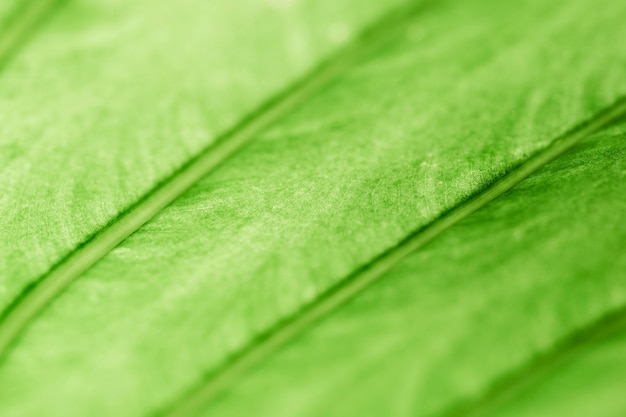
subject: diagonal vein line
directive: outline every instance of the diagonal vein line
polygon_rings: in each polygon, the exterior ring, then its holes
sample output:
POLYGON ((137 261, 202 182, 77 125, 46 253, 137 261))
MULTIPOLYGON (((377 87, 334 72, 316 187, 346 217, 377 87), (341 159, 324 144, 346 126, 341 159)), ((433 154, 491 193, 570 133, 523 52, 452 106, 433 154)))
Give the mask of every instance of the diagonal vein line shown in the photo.
POLYGON ((426 245, 445 231, 509 190, 533 173, 561 155, 581 140, 626 115, 626 98, 622 98, 599 114, 571 130, 531 157, 514 170, 487 188, 478 192, 456 207, 443 214, 429 225, 416 231, 399 243, 350 275, 299 311, 259 336, 214 372, 158 415, 162 417, 187 417, 195 415, 203 405, 213 399, 250 369, 319 320, 330 313, 381 277, 410 254, 426 245))
POLYGON ((11 59, 34 33, 40 24, 44 22, 56 9, 56 7, 68 0, 28 0, 20 3, 12 10, 7 18, 1 22, 5 27, 0 33, 0 70, 4 68, 11 59))
MULTIPOLYGON (((94 234, 53 267, 36 282, 24 290, 0 316, 0 361, 21 333, 42 310, 69 285, 128 236, 134 232, 203 177, 215 169, 232 156, 264 129, 298 106, 338 76, 360 57, 378 48, 394 36, 404 32, 411 19, 427 5, 430 0, 422 1, 410 1, 385 16, 361 33, 353 42, 342 48, 307 75, 264 104, 194 158, 101 230, 94 234)), ((51 4, 57 0, 41 0, 51 4)))
POLYGON ((574 332, 555 345, 552 349, 519 368, 511 372, 496 382, 482 395, 470 402, 459 406, 444 414, 447 417, 476 417, 482 415, 490 415, 490 411, 495 410, 500 406, 524 391, 562 365, 574 360, 597 343, 626 330, 626 306, 622 306, 608 313, 591 323, 574 332))

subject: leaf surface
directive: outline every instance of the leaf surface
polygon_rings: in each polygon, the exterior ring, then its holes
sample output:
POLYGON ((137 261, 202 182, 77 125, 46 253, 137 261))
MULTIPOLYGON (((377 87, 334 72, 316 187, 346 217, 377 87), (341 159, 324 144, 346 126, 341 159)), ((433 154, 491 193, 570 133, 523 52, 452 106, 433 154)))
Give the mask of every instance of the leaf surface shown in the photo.
MULTIPOLYGON (((0 182, 2 186, 0 205, 0 311, 4 310, 28 286, 39 279, 101 230, 116 221, 159 184, 169 178, 251 112, 313 68, 362 29, 402 2, 312 1, 291 2, 225 1, 168 1, 76 0, 64 2, 35 37, 3 68, 0 101, 0 182)), ((16 15, 14 21, 35 22, 40 9, 54 0, 24 2, 24 14, 16 15)), ((11 48, 30 32, 26 26, 10 44, 11 48)))
POLYGON ((11 15, 15 8, 18 3, 18 0, 8 0, 0 3, 0 33, 5 33, 8 25, 9 27, 11 15))
POLYGON ((495 403, 493 407, 480 414, 486 416, 536 416, 540 417, 561 416, 581 417, 592 415, 600 417, 611 417, 626 414, 626 403, 623 392, 626 381, 626 327, 624 323, 625 314, 621 313, 616 323, 612 323, 600 336, 592 339, 590 343, 585 343, 565 358, 543 372, 529 384, 521 387, 512 395, 495 403))
MULTIPOLYGON (((355 271, 477 193, 583 121, 592 119, 626 93, 626 52, 612 40, 626 36, 621 19, 625 8, 620 2, 605 0, 593 6, 585 1, 569 1, 566 6, 531 0, 522 5, 488 0, 446 1, 434 3, 399 35, 364 58, 340 78, 251 142, 249 146, 199 183, 99 262, 37 319, 7 357, 0 371, 0 411, 5 415, 143 415, 175 402, 227 361, 230 355, 252 345, 256 337, 278 326, 355 271)), ((476 394, 505 367, 497 361, 482 381, 462 385, 461 393, 476 394)), ((476 303, 488 302, 478 280, 473 289, 476 303)), ((434 395, 426 410, 439 410, 438 397, 434 395)), ((501 359, 510 367, 524 355, 501 359)), ((295 407, 317 401, 312 394, 309 402, 294 399, 295 407)), ((560 335, 544 333, 548 345, 560 335)), ((490 236, 490 230, 483 230, 480 237, 490 236)), ((450 266, 442 257, 440 267, 450 266)))
POLYGON ((518 416, 622 415, 626 410, 622 397, 624 354, 616 352, 623 343, 623 335, 605 344, 596 341, 582 348, 582 358, 562 370, 551 364, 585 338, 570 339, 571 335, 589 327, 601 333, 607 326, 602 317, 616 313, 622 317, 626 308, 625 257, 621 249, 626 238, 626 123, 594 136, 441 236, 438 240, 407 258, 378 282, 262 364, 217 403, 204 415, 254 415, 343 416, 381 415, 390 416, 518 416), (499 395, 513 391, 497 408, 489 408, 499 395), (515 394, 515 389, 531 380, 530 387, 524 395, 515 394), (618 366, 613 372, 605 368, 618 366))

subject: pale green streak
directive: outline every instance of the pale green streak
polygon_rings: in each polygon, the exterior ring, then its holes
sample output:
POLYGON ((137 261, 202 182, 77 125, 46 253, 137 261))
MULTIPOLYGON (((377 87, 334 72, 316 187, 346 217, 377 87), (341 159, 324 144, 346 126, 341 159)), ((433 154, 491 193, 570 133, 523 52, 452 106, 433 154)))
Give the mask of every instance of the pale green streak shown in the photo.
POLYGON ((29 38, 36 32, 37 26, 41 24, 45 19, 63 0, 3 0, 0 4, 0 71, 4 68, 8 61, 19 49, 25 42, 29 38))

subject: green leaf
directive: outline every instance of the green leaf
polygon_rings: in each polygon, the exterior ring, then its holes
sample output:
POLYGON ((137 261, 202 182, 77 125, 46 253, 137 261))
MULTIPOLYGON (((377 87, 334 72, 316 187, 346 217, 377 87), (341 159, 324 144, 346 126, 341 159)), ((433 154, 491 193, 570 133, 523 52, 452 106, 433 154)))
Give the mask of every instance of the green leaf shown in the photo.
POLYGON ((0 110, 8 122, 1 124, 2 212, 0 306, 9 306, 0 324, 0 414, 8 416, 90 416, 191 415, 212 401, 204 411, 221 415, 437 415, 450 412, 488 412, 481 404, 533 371, 533 357, 559 351, 559 341, 623 305, 625 293, 620 287, 621 208, 618 204, 623 176, 622 128, 614 128, 497 199, 541 166, 626 112, 626 52, 616 40, 626 38, 623 3, 617 0, 517 3, 482 0, 411 3, 384 17, 395 5, 387 2, 176 2, 73 1, 55 14, 35 38, 5 67, 0 110), (371 27, 349 44, 344 35, 371 27), (229 394, 219 400, 214 395, 229 386, 229 394), (36 279, 40 284, 23 292, 36 279))
MULTIPOLYGON (((353 295, 343 283, 364 286, 399 261, 412 238, 427 240, 490 201, 578 139, 598 129, 624 109, 613 104, 626 93, 626 51, 613 40, 626 37, 621 1, 550 3, 528 0, 522 6, 493 0, 437 1, 398 27, 382 26, 390 35, 354 56, 359 60, 327 87, 312 86, 302 107, 287 106, 280 121, 261 134, 87 271, 64 294, 50 277, 16 303, 0 328, 9 342, 24 324, 29 328, 8 353, 0 370, 0 409, 3 415, 144 415, 169 408, 175 413, 194 409, 208 387, 243 361, 263 356, 337 306, 330 294, 339 294, 340 301, 353 295), (39 299, 59 298, 31 323, 39 299), (495 183, 533 155, 529 162, 499 183, 495 183)), ((284 59, 268 55, 258 67, 255 42, 235 43, 227 25, 235 18, 252 19, 237 3, 207 3, 204 14, 185 2, 174 9, 145 2, 69 6, 3 75, 12 100, 0 104, 11 122, 3 131, 45 138, 13 166, 6 211, 28 204, 31 211, 10 217, 5 247, 13 250, 5 261, 21 286, 140 197, 216 137, 204 125, 223 131, 286 79, 284 59), (197 46, 216 41, 201 22, 211 17, 225 38, 221 47, 199 56, 197 46), (247 74, 223 84, 211 53, 225 59, 224 69, 242 68, 247 74), (173 12, 176 28, 163 37, 152 31, 173 12), (43 179, 59 187, 23 189, 24 178, 43 179), (50 111, 30 119, 16 116, 34 103, 50 111), (26 225, 34 231, 16 245, 14 236, 26 225), (228 94, 212 102, 212 88, 227 88, 228 94), (214 6, 223 12, 217 17, 207 12, 214 6), (43 250, 37 236, 48 236, 43 250), (15 173, 22 163, 27 177, 15 173), (124 23, 111 29, 112 18, 124 23), (162 88, 179 79, 173 90, 162 88), (37 74, 45 62, 56 62, 37 74)), ((223 406, 225 415, 246 412, 292 415, 434 414, 480 394, 496 379, 623 300, 609 279, 588 299, 583 287, 566 295, 578 313, 554 314, 551 302, 566 291, 548 291, 541 285, 561 286, 566 264, 546 255, 567 247, 568 234, 599 227, 586 217, 579 228, 556 228, 566 202, 578 197, 575 186, 548 195, 558 218, 504 230, 483 215, 498 209, 507 227, 541 205, 543 179, 513 205, 510 195, 455 228, 449 234, 398 267, 406 282, 378 295, 388 279, 324 322, 341 334, 354 329, 354 335, 330 345, 328 332, 320 346, 308 346, 309 332, 290 348, 302 354, 284 366, 280 354, 241 388, 253 392, 223 406), (494 349, 509 328, 524 327, 531 307, 545 313, 528 332, 511 333, 507 349, 494 349), (522 240, 529 229, 533 244, 548 245, 536 254, 522 240), (481 334, 495 343, 456 343, 481 334), (375 295, 357 313, 349 309, 373 291, 375 295), (518 262, 498 270, 508 256, 518 262), (426 376, 421 382, 397 381, 426 376)), ((311 16, 302 9, 303 18, 292 20, 305 34, 325 33, 326 12, 311 16)), ((269 20, 257 30, 269 30, 267 45, 287 34, 269 20)), ((614 232, 606 254, 613 254, 621 236, 614 232)), ((14 297, 20 285, 11 286, 4 300, 14 297)), ((260 39, 256 30, 236 35, 260 39)), ((593 268, 607 265, 603 258, 594 258, 593 268)), ((313 55, 297 68, 312 66, 313 55)), ((530 219, 537 222, 550 217, 538 214, 530 219)))
MULTIPOLYGON (((617 371, 587 381, 582 373, 595 365, 586 363, 603 356, 597 342, 584 347, 583 363, 561 372, 557 366, 583 339, 611 327, 612 321, 602 320, 606 314, 624 318, 626 257, 621 249, 626 238, 626 124, 621 124, 586 141, 483 209, 465 219, 428 246, 406 258, 377 283, 283 349, 234 387, 207 415, 306 416, 418 415, 423 416, 570 416, 575 415, 614 416, 626 413, 621 391, 625 377, 617 371), (587 389, 600 394, 596 379, 608 390, 599 396, 585 395, 589 403, 574 414, 577 395, 584 396, 587 389), (535 383, 530 393, 518 398, 518 390, 530 381, 535 383), (494 411, 489 408, 497 400, 503 403, 494 411), (565 389, 564 378, 574 387, 565 389), (581 336, 570 336, 587 329, 581 336)), ((624 354, 603 359, 624 370, 624 354)))
POLYGON ((13 16, 14 11, 18 2, 17 0, 11 0, 0 3, 0 30, 3 34, 2 39, 6 36, 7 31, 10 30, 11 23, 13 16))
POLYGON ((537 376, 531 383, 520 386, 513 397, 495 402, 484 416, 547 416, 565 416, 580 417, 592 415, 608 417, 622 415, 626 412, 626 404, 623 393, 626 370, 626 329, 624 312, 620 311, 618 315, 601 327, 602 332, 573 346, 565 355, 537 376))
MULTIPOLYGON (((116 223, 155 187, 173 175, 247 115, 302 76, 400 1, 368 2, 348 0, 336 5, 334 1, 270 2, 246 2, 181 0, 174 7, 171 1, 74 0, 55 11, 56 0, 27 1, 12 18, 8 34, 0 43, 0 56, 6 48, 13 59, 2 72, 2 94, 0 98, 0 181, 3 185, 0 200, 0 311, 5 309, 29 285, 45 275, 103 228, 116 223), (41 14, 53 12, 31 42, 23 43, 42 22, 41 14), (13 50, 19 46, 23 49, 18 55, 13 50)), ((173 199, 178 193, 170 191, 166 198, 173 199)))
POLYGON ((46 18, 62 0, 5 0, 0 5, 0 71, 29 39, 46 18))

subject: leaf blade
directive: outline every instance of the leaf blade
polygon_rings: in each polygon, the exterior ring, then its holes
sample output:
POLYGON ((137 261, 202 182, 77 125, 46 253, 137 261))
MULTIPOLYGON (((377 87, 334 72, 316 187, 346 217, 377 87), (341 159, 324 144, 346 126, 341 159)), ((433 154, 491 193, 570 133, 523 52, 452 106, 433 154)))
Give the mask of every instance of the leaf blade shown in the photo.
MULTIPOLYGON (((543 355, 558 356, 573 343, 581 343, 580 337, 564 346, 559 342, 614 311, 623 311, 626 301, 622 272, 626 258, 617 254, 626 233, 623 224, 624 165, 626 125, 622 123, 593 137, 449 231, 430 246, 408 258, 380 282, 363 293, 352 302, 262 364, 211 408, 206 408, 206 415, 243 415, 253 407, 256 415, 291 413, 303 416, 376 414, 381 415, 458 416, 525 415, 569 415, 555 411, 595 408, 597 399, 587 395, 588 403, 567 401, 571 392, 548 378, 573 378, 567 372, 562 377, 553 365, 544 371, 543 355), (492 403, 527 379, 533 382, 524 397, 515 396, 492 410, 492 403), (549 392, 567 393, 560 401, 549 392), (496 388, 499 396, 492 395, 492 384, 502 381, 496 388)), ((616 371, 605 380, 596 375, 598 386, 608 388, 607 397, 618 392, 620 364, 617 356, 616 371)), ((611 416, 620 410, 620 397, 605 408, 611 416)), ((586 380, 570 380, 582 390, 586 380)), ((573 363, 571 373, 577 373, 577 366, 591 365, 573 363)), ((603 348, 592 339, 591 347, 603 348)), ((590 353, 597 360, 602 354, 590 353)), ((583 345, 583 352, 593 350, 583 345)))
MULTIPOLYGON (((349 2, 302 2, 284 10, 281 5, 251 4, 179 2, 173 8, 170 2, 77 1, 68 3, 3 72, 3 94, 0 101, 3 121, 0 132, 0 179, 3 184, 0 224, 4 234, 0 235, 0 310, 4 310, 25 290, 129 208, 251 111, 313 67, 317 62, 348 41, 350 36, 402 1, 372 2, 354 9, 349 2), (346 37, 338 39, 330 30, 339 23, 346 37), (267 21, 253 32, 246 29, 257 19, 267 21), (299 49, 285 42, 281 39, 298 39, 299 49)), ((56 1, 34 2, 37 10, 56 1)))
POLYGON ((421 224, 425 224, 547 143, 574 123, 594 113, 620 95, 620 50, 610 54, 601 48, 561 50, 559 42, 566 40, 599 46, 618 35, 621 25, 612 26, 619 4, 607 2, 606 9, 570 40, 570 32, 588 12, 583 3, 572 2, 567 14, 538 2, 529 2, 523 12, 511 6, 479 1, 470 3, 444 3, 424 24, 433 31, 416 42, 414 36, 371 58, 270 131, 104 259, 38 320, 8 361, 0 376, 1 385, 12 383, 2 403, 6 409, 42 407, 81 413, 99 403, 99 412, 123 415, 151 408, 185 390, 206 369, 210 369, 263 330, 300 308, 303 304, 421 224), (54 393, 38 392, 30 377, 39 382, 60 373, 66 360, 80 363, 80 368, 64 371, 64 381, 54 385, 54 393), (482 122, 475 141, 463 141, 477 119, 482 122), (92 375, 99 388, 81 385, 79 375, 92 375), (511 109, 519 109, 520 102, 527 104, 522 118, 511 120, 511 109), (547 62, 544 57, 558 51, 565 54, 561 62, 547 62), (402 78, 379 77, 392 66, 402 78), (563 71, 579 61, 586 63, 573 74, 563 71), (421 97, 406 95, 407 79, 421 97), (162 343, 164 326, 176 344, 162 343), (105 402, 105 395, 119 399, 124 405, 105 402), (416 108, 430 110, 414 121, 416 108), (485 16, 483 8, 494 6, 497 13, 485 16), (70 393, 75 400, 69 405, 60 400, 70 393), (187 349, 186 355, 173 355, 180 345, 187 349), (211 328, 209 337, 195 322, 211 328), (424 176, 405 174, 423 168, 424 176), (445 31, 466 22, 459 31, 445 31), (494 27, 503 35, 493 40, 494 27), (419 133, 423 143, 410 140, 419 133), (36 394, 38 403, 25 400, 36 394), (65 340, 76 342, 69 350, 65 340), (336 155, 347 155, 340 164, 336 155), (441 106, 429 109, 433 100, 441 106), (454 114, 454 126, 446 124, 454 114), (349 126, 350 142, 344 139, 349 126), (34 369, 31 358, 39 358, 34 369), (328 111, 335 105, 342 111, 328 111), (527 37, 529 27, 536 31, 527 37))
POLYGON ((598 323, 593 327, 601 327, 599 331, 586 339, 582 339, 568 356, 551 364, 536 377, 532 384, 525 384, 500 401, 494 401, 491 407, 481 411, 480 415, 498 416, 505 415, 520 416, 527 415, 546 416, 553 415, 583 416, 592 413, 601 417, 620 415, 626 411, 626 406, 622 394, 624 382, 624 353, 625 339, 624 312, 620 311, 607 322, 598 323))

